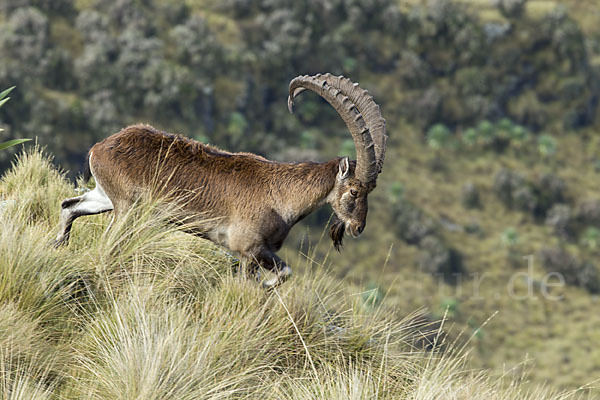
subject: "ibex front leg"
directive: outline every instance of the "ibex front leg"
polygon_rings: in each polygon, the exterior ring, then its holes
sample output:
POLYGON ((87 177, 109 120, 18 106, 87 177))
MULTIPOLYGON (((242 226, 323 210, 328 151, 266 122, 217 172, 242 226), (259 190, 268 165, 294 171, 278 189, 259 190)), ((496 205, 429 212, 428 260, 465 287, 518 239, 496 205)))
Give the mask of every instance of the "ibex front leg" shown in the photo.
POLYGON ((268 289, 275 288, 287 280, 292 274, 292 269, 274 253, 265 249, 258 254, 257 260, 261 266, 270 270, 276 274, 276 277, 262 282, 263 288, 268 289))

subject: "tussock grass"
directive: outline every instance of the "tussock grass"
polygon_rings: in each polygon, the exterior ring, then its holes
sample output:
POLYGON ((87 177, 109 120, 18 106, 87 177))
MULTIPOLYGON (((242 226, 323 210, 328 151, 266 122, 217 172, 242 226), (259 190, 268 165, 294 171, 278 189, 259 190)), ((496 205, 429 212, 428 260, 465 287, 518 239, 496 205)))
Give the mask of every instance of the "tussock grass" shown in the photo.
POLYGON ((402 316, 384 304, 375 308, 364 303, 361 293, 328 275, 325 268, 306 268, 307 272, 272 292, 265 292, 258 283, 233 272, 237 261, 224 250, 167 224, 178 211, 160 201, 142 200, 106 231, 111 215, 85 217, 75 222, 70 246, 54 249, 48 244, 57 232, 60 200, 76 194, 74 189, 37 149, 21 154, 11 171, 0 180, 0 198, 7 201, 0 210, 0 393, 3 399, 223 399, 227 398, 302 399, 574 399, 577 393, 557 394, 530 388, 517 379, 492 380, 485 372, 469 370, 466 354, 443 345, 428 351, 413 346, 424 327, 417 329, 419 314, 402 316))
POLYGON ((56 380, 47 384, 43 383, 49 379, 50 370, 48 364, 36 365, 28 363, 19 363, 13 364, 5 360, 12 358, 9 354, 7 357, 3 348, 0 352, 0 398, 4 400, 29 400, 34 399, 38 400, 53 399, 56 388, 56 380))

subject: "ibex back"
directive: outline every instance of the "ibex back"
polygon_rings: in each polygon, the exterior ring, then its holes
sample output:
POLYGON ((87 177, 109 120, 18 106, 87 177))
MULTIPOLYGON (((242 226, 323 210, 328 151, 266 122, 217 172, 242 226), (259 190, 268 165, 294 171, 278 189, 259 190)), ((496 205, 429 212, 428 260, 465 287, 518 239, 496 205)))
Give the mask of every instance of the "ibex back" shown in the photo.
POLYGON ((292 270, 276 254, 293 225, 313 211, 326 203, 331 205, 337 217, 330 229, 330 235, 337 250, 341 246, 344 232, 358 238, 365 226, 367 213, 367 196, 374 188, 384 160, 386 140, 385 122, 371 96, 346 78, 320 74, 315 76, 300 76, 291 81, 288 108, 292 111, 294 97, 306 89, 316 92, 328 101, 342 117, 351 133, 356 147, 357 161, 350 161, 346 156, 322 163, 310 162, 286 163, 270 161, 257 155, 248 153, 230 153, 178 135, 161 132, 147 125, 135 125, 126 128, 93 146, 88 153, 89 170, 96 180, 96 188, 87 194, 62 201, 61 228, 56 240, 57 245, 67 243, 73 221, 79 216, 95 214, 113 210, 116 218, 130 207, 143 193, 159 186, 169 193, 169 201, 178 202, 188 213, 199 215, 208 222, 196 233, 239 254, 247 267, 260 266, 275 271, 276 277, 262 283, 266 287, 273 287, 288 279, 292 270))

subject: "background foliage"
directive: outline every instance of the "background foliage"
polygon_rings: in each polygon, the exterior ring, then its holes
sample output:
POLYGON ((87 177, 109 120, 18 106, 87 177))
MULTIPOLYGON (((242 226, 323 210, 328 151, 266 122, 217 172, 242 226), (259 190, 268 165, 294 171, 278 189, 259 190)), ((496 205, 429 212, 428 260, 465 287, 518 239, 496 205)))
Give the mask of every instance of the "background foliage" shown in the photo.
MULTIPOLYGON (((457 134, 484 121, 505 121, 506 135, 514 134, 513 125, 535 134, 553 128, 578 129, 592 124, 598 102, 597 71, 590 63, 589 44, 579 25, 563 7, 556 7, 535 21, 524 11, 486 22, 460 5, 447 1, 433 1, 407 8, 393 0, 356 1, 338 0, 299 2, 280 0, 258 1, 154 1, 150 0, 80 1, 51 1, 25 0, 17 2, 5 1, 0 6, 2 16, 0 86, 18 85, 10 108, 2 109, 2 122, 12 130, 8 134, 39 138, 68 170, 77 172, 87 149, 94 142, 134 121, 149 121, 165 129, 181 132, 235 150, 246 149, 277 158, 292 157, 293 150, 323 149, 333 137, 345 138, 345 133, 330 111, 313 98, 303 103, 299 118, 286 115, 285 102, 287 84, 292 76, 326 71, 348 75, 370 89, 394 119, 408 122, 425 130, 442 126, 457 134), (318 129, 304 133, 309 125, 318 129)), ((480 126, 481 141, 490 141, 492 133, 480 126)), ((8 167, 6 154, 2 166, 8 167)))

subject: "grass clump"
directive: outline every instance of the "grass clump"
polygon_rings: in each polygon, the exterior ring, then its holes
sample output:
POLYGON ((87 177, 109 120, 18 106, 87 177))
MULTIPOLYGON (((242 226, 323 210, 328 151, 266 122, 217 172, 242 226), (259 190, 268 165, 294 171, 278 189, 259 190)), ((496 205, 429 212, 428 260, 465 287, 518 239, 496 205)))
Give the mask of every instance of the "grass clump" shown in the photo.
MULTIPOLYGON (((464 351, 453 355, 452 346, 433 345, 429 351, 414 347, 428 327, 415 325, 416 315, 399 316, 382 298, 367 305, 362 292, 331 277, 321 268, 302 274, 271 293, 262 290, 258 284, 233 272, 237 260, 220 248, 188 234, 167 223, 178 210, 156 201, 142 200, 106 231, 110 215, 91 216, 75 222, 70 246, 55 249, 48 245, 57 228, 60 199, 73 195, 75 190, 37 149, 21 154, 11 171, 0 180, 0 193, 3 199, 14 199, 16 203, 0 211, 0 348, 0 396, 4 399, 224 399, 228 398, 301 399, 420 399, 451 398, 490 399, 569 398, 544 392, 534 392, 512 381, 498 383, 483 372, 470 371, 464 351)), ((320 266, 308 257, 298 257, 308 264, 307 272, 320 266)))

